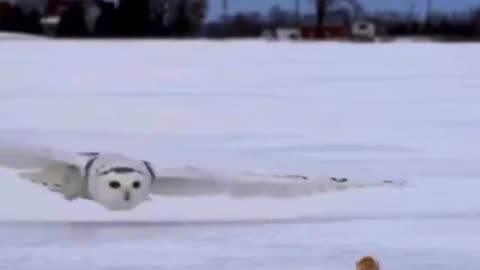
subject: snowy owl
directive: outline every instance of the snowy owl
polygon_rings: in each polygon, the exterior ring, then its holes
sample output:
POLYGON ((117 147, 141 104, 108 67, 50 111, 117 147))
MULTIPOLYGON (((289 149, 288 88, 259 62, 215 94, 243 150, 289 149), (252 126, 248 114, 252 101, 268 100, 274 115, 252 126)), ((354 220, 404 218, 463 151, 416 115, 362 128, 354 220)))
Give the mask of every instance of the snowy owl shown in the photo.
POLYGON ((405 181, 379 180, 368 180, 321 176, 263 174, 246 172, 235 173, 192 167, 170 168, 161 168, 148 161, 134 158, 118 153, 105 153, 91 152, 77 153, 30 145, 0 144, 0 166, 14 170, 19 177, 43 186, 48 190, 59 194, 69 201, 80 199, 92 200, 112 211, 130 210, 151 199, 151 195, 189 197, 226 195, 236 198, 295 198, 325 192, 336 191, 355 188, 386 186, 398 186, 405 185, 405 181))

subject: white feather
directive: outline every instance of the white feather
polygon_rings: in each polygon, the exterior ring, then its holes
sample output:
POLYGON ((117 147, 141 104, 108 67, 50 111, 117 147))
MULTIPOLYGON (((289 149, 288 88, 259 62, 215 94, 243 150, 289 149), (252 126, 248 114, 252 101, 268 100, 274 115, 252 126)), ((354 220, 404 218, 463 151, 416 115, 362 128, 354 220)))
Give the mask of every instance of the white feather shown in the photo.
POLYGON ((21 144, 13 142, 4 142, 0 142, 0 166, 18 170, 27 169, 42 168, 53 163, 58 163, 67 164, 75 166, 82 166, 85 161, 83 159, 79 159, 77 155, 45 147, 41 147, 29 144, 21 144))
POLYGON ((0 166, 14 170, 19 177, 40 185, 44 186, 49 190, 53 192, 62 194, 68 200, 72 200, 81 197, 85 197, 85 183, 82 173, 82 169, 88 159, 84 156, 81 156, 56 150, 51 148, 41 147, 28 144, 21 144, 13 142, 6 142, 0 142, 0 166))
POLYGON ((279 175, 270 174, 242 173, 235 173, 219 172, 211 170, 203 170, 196 168, 189 167, 177 169, 156 169, 156 179, 152 184, 151 191, 153 194, 169 196, 195 196, 218 195, 226 195, 237 198, 251 198, 255 197, 268 198, 294 198, 302 196, 308 196, 317 193, 340 191, 349 189, 373 187, 388 186, 400 186, 406 183, 404 181, 378 180, 374 180, 342 178, 323 176, 279 175))

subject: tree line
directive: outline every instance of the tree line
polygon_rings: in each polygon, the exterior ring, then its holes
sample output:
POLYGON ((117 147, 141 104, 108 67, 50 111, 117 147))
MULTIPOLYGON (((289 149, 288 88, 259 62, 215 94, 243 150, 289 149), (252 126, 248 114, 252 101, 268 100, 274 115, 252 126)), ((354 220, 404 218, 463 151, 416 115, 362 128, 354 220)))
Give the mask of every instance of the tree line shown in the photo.
POLYGON ((25 33, 39 34, 43 33, 43 28, 40 22, 41 16, 40 12, 36 10, 27 13, 23 11, 20 7, 16 5, 6 4, 7 7, 4 10, 0 19, 0 31, 24 32, 25 33))
MULTIPOLYGON (((240 12, 222 15, 217 21, 204 23, 206 7, 201 5, 188 5, 189 0, 177 0, 179 4, 168 8, 164 5, 165 0, 120 0, 118 5, 98 0, 99 13, 93 25, 89 25, 85 19, 86 13, 85 7, 77 3, 70 5, 68 9, 61 14, 55 35, 59 37, 141 37, 145 36, 164 37, 182 37, 199 35, 213 38, 220 37, 259 37, 263 30, 282 27, 298 27, 309 25, 325 26, 326 5, 330 5, 336 0, 316 0, 316 9, 310 14, 297 14, 293 11, 274 6, 265 14, 258 12, 240 12)), ((446 13, 430 13, 426 19, 418 16, 397 11, 387 11, 362 14, 361 18, 373 22, 377 25, 378 35, 388 37, 421 35, 437 37, 443 39, 480 39, 480 7, 462 12, 446 13)), ((0 30, 15 31, 39 34, 43 34, 45 30, 40 22, 41 18, 40 12, 36 10, 25 12, 19 7, 11 4, 0 16, 0 30)))
MULTIPOLYGON (((86 17, 88 11, 85 6, 78 2, 70 4, 66 10, 61 13, 54 34, 58 37, 146 37, 150 36, 165 37, 173 36, 178 37, 196 35, 203 24, 203 14, 205 7, 201 5, 190 5, 187 0, 179 1, 177 5, 167 8, 163 1, 156 1, 157 5, 152 5, 150 0, 120 0, 117 6, 111 2, 99 1, 95 2, 99 12, 93 24, 89 27, 86 17)), ((39 34, 45 34, 45 28, 42 24, 40 11, 36 10, 26 13, 17 4, 10 4, 0 18, 0 30, 12 31, 39 34)))

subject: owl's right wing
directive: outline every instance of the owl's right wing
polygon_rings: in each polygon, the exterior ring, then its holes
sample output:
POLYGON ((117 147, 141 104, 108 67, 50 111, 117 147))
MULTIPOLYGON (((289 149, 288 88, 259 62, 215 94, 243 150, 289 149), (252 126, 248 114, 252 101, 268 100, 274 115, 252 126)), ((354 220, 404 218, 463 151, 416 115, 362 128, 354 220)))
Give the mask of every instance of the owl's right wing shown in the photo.
POLYGON ((88 159, 94 156, 96 153, 77 154, 69 153, 46 147, 40 147, 32 145, 7 142, 0 142, 0 167, 2 167, 14 170, 19 177, 40 185, 53 192, 62 194, 66 199, 71 200, 85 196, 86 192, 86 182, 83 176, 84 166, 88 163, 88 159))
POLYGON ((400 180, 369 179, 320 176, 290 175, 260 174, 256 173, 224 173, 190 167, 185 168, 171 169, 158 169, 154 171, 155 177, 151 187, 151 193, 156 195, 190 197, 202 196, 225 195, 236 198, 293 198, 328 192, 332 192, 360 188, 403 186, 407 182, 400 180))

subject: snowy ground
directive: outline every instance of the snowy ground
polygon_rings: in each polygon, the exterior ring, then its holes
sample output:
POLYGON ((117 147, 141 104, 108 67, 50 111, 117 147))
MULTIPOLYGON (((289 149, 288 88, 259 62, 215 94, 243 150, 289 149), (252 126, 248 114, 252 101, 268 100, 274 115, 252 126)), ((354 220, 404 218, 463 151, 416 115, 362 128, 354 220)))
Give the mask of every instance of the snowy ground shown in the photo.
POLYGON ((479 267, 480 199, 477 194, 480 184, 480 143, 480 54, 476 44, 393 43, 389 44, 285 43, 251 42, 155 42, 149 41, 101 42, 33 40, 29 41, 2 41, 0 82, 0 138, 15 139, 77 151, 115 150, 170 166, 194 165, 229 169, 371 177, 407 178, 412 184, 401 190, 377 189, 325 194, 304 199, 275 201, 268 200, 236 201, 225 198, 172 199, 159 198, 128 213, 111 213, 90 202, 69 203, 39 187, 20 181, 8 170, 0 170, 4 183, 0 196, 5 203, 0 208, 0 269, 332 269, 352 269, 357 258, 369 254, 378 255, 388 269, 475 269, 479 267), (9 222, 23 220, 48 222, 37 224, 9 222))

